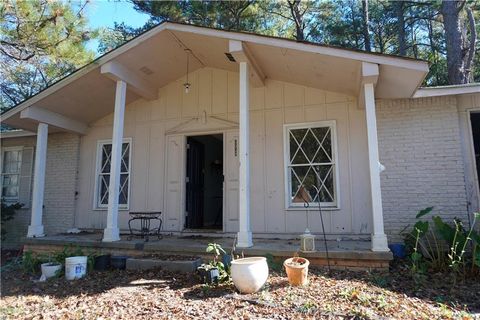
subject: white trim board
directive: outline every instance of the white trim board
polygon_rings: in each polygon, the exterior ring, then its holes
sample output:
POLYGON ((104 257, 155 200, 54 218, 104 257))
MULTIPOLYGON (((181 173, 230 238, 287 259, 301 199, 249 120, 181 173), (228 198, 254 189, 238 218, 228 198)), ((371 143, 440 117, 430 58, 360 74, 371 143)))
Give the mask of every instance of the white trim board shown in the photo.
POLYGON ((427 87, 419 88, 414 95, 413 98, 436 97, 441 96, 454 95, 458 95, 476 93, 480 93, 480 83, 472 83, 474 84, 456 85, 452 86, 432 87, 427 87))
POLYGON ((1 132, 0 135, 0 139, 4 139, 21 137, 36 136, 36 133, 24 130, 14 130, 12 131, 1 132))
POLYGON ((477 166, 475 154, 473 135, 471 118, 471 114, 474 113, 480 114, 480 108, 475 108, 466 110, 467 114, 467 125, 468 129, 467 131, 468 135, 467 139, 469 140, 469 146, 470 152, 468 152, 472 162, 474 187, 475 190, 478 203, 477 202, 477 207, 480 208, 480 189, 479 172, 477 172, 477 166))

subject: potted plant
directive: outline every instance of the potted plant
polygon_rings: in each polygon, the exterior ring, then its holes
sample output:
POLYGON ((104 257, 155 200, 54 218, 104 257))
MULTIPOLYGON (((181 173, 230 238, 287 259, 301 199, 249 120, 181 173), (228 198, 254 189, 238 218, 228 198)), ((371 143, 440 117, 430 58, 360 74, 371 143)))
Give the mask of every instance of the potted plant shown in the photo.
POLYGON ((297 286, 306 285, 308 282, 308 271, 309 261, 301 257, 295 256, 284 261, 284 265, 290 285, 297 286))
POLYGON ((205 284, 209 284, 221 282, 228 280, 229 276, 227 272, 223 263, 219 259, 220 255, 226 253, 224 249, 219 244, 215 243, 209 243, 206 249, 206 253, 210 253, 213 255, 213 259, 206 264, 203 264, 197 268, 198 273, 199 271, 200 276, 205 284))
POLYGON ((214 267, 209 264, 203 264, 197 268, 198 273, 199 272, 200 276, 202 279, 203 283, 207 284, 218 283, 219 281, 219 272, 218 268, 214 267))

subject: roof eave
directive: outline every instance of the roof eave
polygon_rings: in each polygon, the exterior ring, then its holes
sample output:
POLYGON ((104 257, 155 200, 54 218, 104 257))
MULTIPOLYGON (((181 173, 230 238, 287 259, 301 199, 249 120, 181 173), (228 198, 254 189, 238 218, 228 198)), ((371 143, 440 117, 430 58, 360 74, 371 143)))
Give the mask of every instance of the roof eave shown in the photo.
POLYGON ((475 84, 458 85, 435 87, 426 87, 418 89, 413 96, 413 98, 420 98, 433 97, 453 95, 472 94, 476 93, 480 93, 480 83, 473 83, 475 84))
POLYGON ((360 52, 351 50, 320 45, 311 43, 299 42, 291 40, 260 35, 233 31, 228 31, 165 21, 127 42, 115 49, 107 53, 81 68, 59 80, 30 98, 7 111, 1 115, 2 122, 60 89, 86 74, 117 57, 121 54, 133 48, 144 41, 164 30, 195 33, 207 36, 211 36, 272 46, 313 53, 372 63, 387 65, 428 73, 428 63, 424 61, 407 58, 364 52, 360 52))

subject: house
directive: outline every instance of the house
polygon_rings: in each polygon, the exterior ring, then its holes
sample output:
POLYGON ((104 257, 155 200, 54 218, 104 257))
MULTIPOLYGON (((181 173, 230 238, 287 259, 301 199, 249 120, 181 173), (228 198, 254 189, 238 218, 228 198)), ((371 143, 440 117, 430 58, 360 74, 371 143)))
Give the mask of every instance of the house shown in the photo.
POLYGON ((388 252, 388 241, 398 241, 402 229, 413 222, 417 210, 434 205, 441 216, 467 218, 467 214, 479 209, 478 169, 480 149, 480 84, 429 88, 420 87, 429 69, 425 61, 301 42, 247 33, 226 31, 168 22, 164 22, 61 80, 2 115, 2 123, 21 130, 2 133, 2 197, 8 202, 20 202, 25 205, 9 223, 9 240, 66 232, 70 228, 103 230, 103 242, 115 242, 128 227, 129 211, 162 211, 164 232, 178 234, 189 232, 197 234, 237 235, 239 247, 251 247, 257 238, 286 238, 303 233, 306 228, 315 233, 322 232, 319 215, 323 216, 326 232, 331 239, 371 239, 371 251, 388 252))

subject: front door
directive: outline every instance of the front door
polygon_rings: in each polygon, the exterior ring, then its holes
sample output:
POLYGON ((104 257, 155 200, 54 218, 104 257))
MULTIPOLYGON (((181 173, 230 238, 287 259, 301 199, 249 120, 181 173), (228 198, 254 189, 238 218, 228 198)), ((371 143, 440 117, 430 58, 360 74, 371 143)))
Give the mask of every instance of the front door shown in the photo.
POLYGON ((190 229, 222 229, 223 225, 223 134, 212 134, 187 137, 187 149, 186 186, 186 211, 185 228, 190 229))
POLYGON ((204 145, 197 141, 191 137, 187 137, 187 172, 186 195, 186 209, 187 213, 186 220, 186 228, 201 228, 203 225, 204 193, 204 156, 205 154, 204 145))

